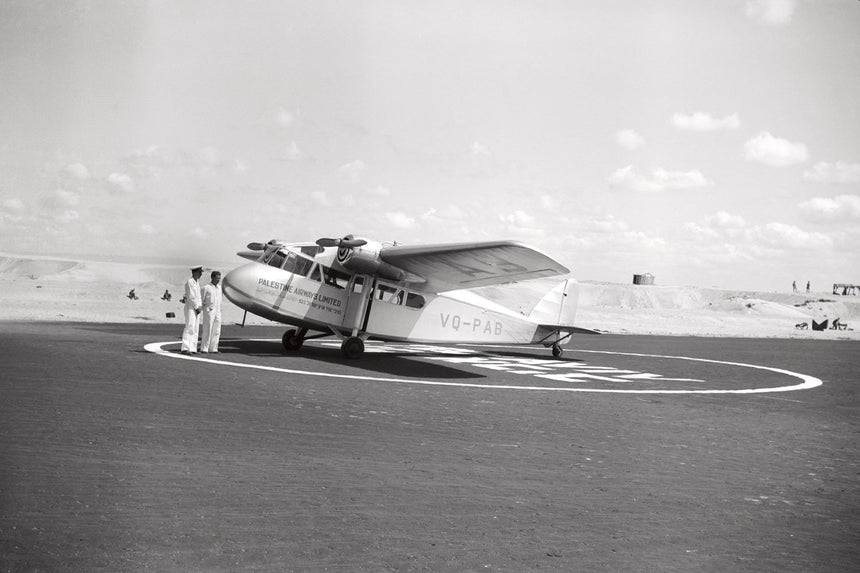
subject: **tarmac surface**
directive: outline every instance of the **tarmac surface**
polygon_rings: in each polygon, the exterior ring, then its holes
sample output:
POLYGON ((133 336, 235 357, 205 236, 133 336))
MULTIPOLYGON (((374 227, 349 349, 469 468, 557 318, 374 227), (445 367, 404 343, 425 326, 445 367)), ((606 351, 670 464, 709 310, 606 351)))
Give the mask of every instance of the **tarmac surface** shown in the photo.
POLYGON ((279 342, 283 327, 224 327, 220 354, 185 357, 178 354, 181 325, 38 323, 0 323, 0 571, 856 571, 860 566, 860 399, 857 392, 860 355, 857 341, 616 336, 577 336, 560 361, 544 349, 370 344, 362 360, 346 361, 335 344, 309 340, 298 354, 285 354, 279 342))

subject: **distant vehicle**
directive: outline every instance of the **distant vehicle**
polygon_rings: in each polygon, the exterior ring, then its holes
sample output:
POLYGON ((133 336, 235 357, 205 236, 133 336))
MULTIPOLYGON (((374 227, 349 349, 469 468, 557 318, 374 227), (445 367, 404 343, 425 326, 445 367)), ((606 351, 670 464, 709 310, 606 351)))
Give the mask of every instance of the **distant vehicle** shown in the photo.
POLYGON ((274 239, 266 243, 251 243, 238 255, 253 261, 229 272, 223 279, 223 294, 236 305, 261 317, 297 327, 284 333, 281 341, 287 351, 298 351, 307 339, 334 336, 341 340, 342 355, 354 359, 363 355, 366 339, 428 343, 472 343, 544 345, 558 358, 574 332, 596 333, 573 326, 577 299, 576 282, 567 278, 545 294, 527 316, 490 301, 470 290, 479 287, 568 274, 568 269, 545 254, 518 242, 502 241, 411 246, 399 245, 384 246, 371 240, 348 235, 340 239, 322 238, 314 242, 286 243, 274 239))

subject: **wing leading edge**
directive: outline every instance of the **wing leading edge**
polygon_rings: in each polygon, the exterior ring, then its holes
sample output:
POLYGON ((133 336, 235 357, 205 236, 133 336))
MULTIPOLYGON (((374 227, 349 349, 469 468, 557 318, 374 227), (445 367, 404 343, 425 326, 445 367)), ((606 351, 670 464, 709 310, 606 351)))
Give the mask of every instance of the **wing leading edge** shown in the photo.
POLYGON ((438 292, 479 287, 566 274, 570 272, 567 268, 548 256, 528 246, 512 241, 496 241, 415 246, 396 246, 383 248, 380 254, 382 260, 422 279, 420 283, 414 283, 413 288, 427 292, 438 292))

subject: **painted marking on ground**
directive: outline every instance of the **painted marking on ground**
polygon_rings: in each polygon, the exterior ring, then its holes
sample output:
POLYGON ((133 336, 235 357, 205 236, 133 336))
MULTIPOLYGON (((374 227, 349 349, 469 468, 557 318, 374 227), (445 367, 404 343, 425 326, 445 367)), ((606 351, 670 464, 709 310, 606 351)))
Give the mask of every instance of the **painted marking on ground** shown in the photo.
MULTIPOLYGON (((186 355, 164 350, 165 345, 179 345, 179 341, 172 341, 148 343, 144 350, 166 357, 214 364, 315 377, 387 382, 405 384, 460 387, 505 390, 529 390, 533 391, 638 394, 751 394, 793 391, 814 388, 823 384, 819 378, 782 369, 757 365, 691 357, 655 355, 609 351, 581 350, 576 351, 600 354, 682 360, 764 370, 800 379, 801 383, 789 386, 735 389, 660 389, 557 387, 514 385, 504 385, 391 378, 374 376, 328 373, 235 362, 196 355, 186 355)), ((457 348, 419 345, 394 345, 380 346, 368 344, 365 352, 405 352, 418 354, 430 350, 436 355, 425 357, 434 360, 448 361, 466 358, 487 358, 489 362, 472 361, 460 362, 465 365, 501 366, 497 359, 507 364, 502 368, 489 368, 519 374, 527 373, 539 378, 545 378, 563 382, 582 383, 584 378, 588 380, 600 379, 600 375, 583 372, 549 374, 530 368, 525 372, 509 358, 483 353, 461 347, 457 348), (438 356, 441 351, 454 356, 438 356)), ((565 365, 575 364, 574 368, 590 368, 582 363, 563 362, 537 358, 524 360, 533 362, 544 360, 549 364, 565 365)), ((696 379, 671 379, 645 373, 637 373, 647 375, 644 379, 653 380, 647 376, 655 376, 662 381, 700 381, 696 379)), ((244 342, 281 342, 277 339, 249 339, 244 342)), ((613 373, 632 372, 612 369, 613 373)), ((621 381, 614 377, 607 377, 613 382, 621 381)), ((604 369, 608 367, 593 366, 594 369, 604 369)), ((636 379, 621 379, 630 382, 636 379)))

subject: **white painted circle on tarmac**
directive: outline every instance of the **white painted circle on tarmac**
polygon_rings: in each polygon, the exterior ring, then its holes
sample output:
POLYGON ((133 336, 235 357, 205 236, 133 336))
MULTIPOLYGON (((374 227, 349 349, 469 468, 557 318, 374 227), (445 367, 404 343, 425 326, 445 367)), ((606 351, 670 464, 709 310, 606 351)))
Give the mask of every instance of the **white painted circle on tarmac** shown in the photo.
MULTIPOLYGON (((204 355, 186 355, 164 350, 164 346, 181 344, 178 340, 155 342, 145 345, 145 350, 165 357, 209 363, 219 365, 324 378, 346 379, 430 386, 441 386, 503 390, 522 390, 556 392, 573 392, 635 394, 750 394, 783 392, 810 389, 822 385, 822 381, 815 377, 783 369, 750 364, 691 357, 577 349, 576 352, 652 358, 682 360, 747 368, 768 371, 799 379, 800 383, 788 386, 735 389, 624 389, 514 385, 502 385, 393 378, 374 376, 329 373, 234 362, 228 360, 209 358, 204 355)), ((245 339, 244 342, 280 342, 280 339, 245 339)), ((372 352, 374 347, 368 344, 367 350, 372 352)), ((499 345, 491 348, 507 348, 499 345)))

